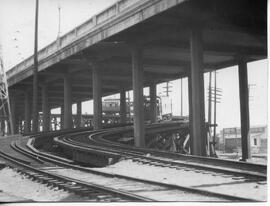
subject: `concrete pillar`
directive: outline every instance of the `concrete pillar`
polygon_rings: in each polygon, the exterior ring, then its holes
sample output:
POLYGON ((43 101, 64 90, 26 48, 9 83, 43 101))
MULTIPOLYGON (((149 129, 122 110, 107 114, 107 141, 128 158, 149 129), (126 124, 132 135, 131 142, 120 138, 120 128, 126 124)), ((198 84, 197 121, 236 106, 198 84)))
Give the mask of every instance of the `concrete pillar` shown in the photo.
POLYGON ((77 127, 81 127, 82 125, 81 126, 82 116, 82 102, 77 102, 76 106, 77 104, 77 127))
POLYGON ((50 122, 51 124, 50 117, 50 110, 48 102, 48 87, 45 85, 43 85, 42 90, 42 105, 43 121, 43 131, 49 131, 50 129, 50 122))
MULTIPOLYGON (((190 147, 192 147, 193 143, 193 135, 192 120, 193 115, 192 114, 192 93, 191 78, 191 71, 189 71, 188 74, 188 96, 189 112, 189 132, 190 140, 189 138, 190 143, 190 147)), ((190 151, 191 153, 193 152, 191 151, 190 151)), ((192 151, 192 148, 191 149, 192 151)))
POLYGON ((4 136, 5 134, 5 121, 6 117, 5 113, 7 113, 3 110, 5 110, 5 107, 4 107, 0 109, 0 136, 4 136))
POLYGON ((239 63, 238 67, 239 81, 239 93, 240 101, 241 131, 242 151, 242 160, 245 161, 250 158, 251 158, 250 143, 250 139, 249 132, 250 128, 249 109, 249 95, 248 82, 248 78, 247 63, 241 60, 239 63))
POLYGON ((203 65, 203 59, 202 36, 202 32, 200 28, 194 27, 191 31, 190 39, 191 55, 191 95, 192 117, 191 121, 192 127, 192 133, 193 137, 192 144, 192 155, 206 156, 206 141, 205 118, 204 95, 204 88, 203 65))
POLYGON ((155 83, 151 83, 149 88, 150 92, 150 117, 151 123, 155 123, 157 120, 157 100, 156 89, 156 85, 155 83))
MULTIPOLYGON (((4 136, 5 134, 5 120, 3 119, 1 119, 0 124, 0 129, 1 133, 0 131, 0 136, 4 136)), ((2 112, 1 115, 3 115, 2 112)))
POLYGON ((71 129, 73 127, 72 116, 72 86, 71 79, 70 75, 65 75, 64 78, 64 129, 71 129))
POLYGON ((126 111, 127 113, 126 108, 126 91, 123 89, 121 89, 120 94, 120 122, 123 124, 127 123, 126 122, 126 111))
POLYGON ((97 63, 94 63, 92 66, 92 80, 93 86, 92 84, 93 92, 93 114, 94 112, 93 124, 94 130, 97 130, 102 129, 102 89, 100 72, 100 68, 99 68, 97 63))
POLYGON ((143 65, 142 54, 142 50, 138 48, 133 48, 132 53, 132 65, 133 85, 133 104, 134 112, 133 110, 134 116, 134 138, 135 146, 138 147, 144 147, 145 145, 145 138, 144 117, 144 106, 143 85, 143 65))
MULTIPOLYGON (((13 134, 18 134, 19 130, 18 119, 17 111, 15 102, 16 102, 15 98, 15 94, 13 92, 10 96, 10 101, 11 115, 11 119, 13 126, 13 134)), ((12 132, 11 133, 12 135, 12 132)))
POLYGON ((24 97, 25 98, 24 100, 25 116, 24 114, 25 118, 24 131, 24 133, 28 133, 31 132, 31 97, 29 93, 30 92, 25 92, 24 97))
POLYGON ((64 129, 64 105, 61 105, 60 110, 60 129, 64 129))

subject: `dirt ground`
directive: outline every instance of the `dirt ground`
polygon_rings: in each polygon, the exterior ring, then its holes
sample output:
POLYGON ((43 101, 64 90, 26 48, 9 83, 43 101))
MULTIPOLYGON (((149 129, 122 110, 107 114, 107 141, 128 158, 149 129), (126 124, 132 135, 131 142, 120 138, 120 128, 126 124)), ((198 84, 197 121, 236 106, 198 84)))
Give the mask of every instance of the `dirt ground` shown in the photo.
POLYGON ((83 198, 55 188, 50 188, 43 184, 31 181, 24 176, 18 173, 12 169, 7 167, 2 168, 0 167, 0 203, 5 201, 11 202, 20 200, 24 201, 25 200, 30 202, 34 201, 41 202, 52 202, 57 201, 66 202, 75 201, 77 202, 85 200, 83 198), (2 201, 1 199, 2 195, 2 201))

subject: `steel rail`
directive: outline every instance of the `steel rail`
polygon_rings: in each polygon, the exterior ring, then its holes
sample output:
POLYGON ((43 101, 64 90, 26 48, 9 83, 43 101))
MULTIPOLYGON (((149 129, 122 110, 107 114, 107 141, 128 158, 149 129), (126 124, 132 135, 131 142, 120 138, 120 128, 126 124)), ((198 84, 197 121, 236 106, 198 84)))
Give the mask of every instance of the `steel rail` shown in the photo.
POLYGON ((155 201, 151 199, 143 197, 130 193, 119 190, 117 190, 103 186, 98 185, 91 183, 83 182, 76 179, 54 174, 47 172, 41 170, 30 166, 30 165, 25 164, 17 159, 11 156, 6 154, 0 150, 0 156, 5 159, 23 168, 21 171, 35 178, 43 180, 46 180, 46 182, 53 183, 53 180, 60 180, 59 184, 58 184, 54 182, 55 184, 60 186, 60 187, 76 193, 79 194, 82 190, 84 195, 90 195, 91 196, 93 192, 97 192, 102 195, 101 191, 102 192, 106 194, 112 194, 112 200, 116 197, 123 198, 124 201, 138 201, 142 202, 149 201, 155 201), (26 169, 35 173, 30 173, 25 171, 25 169, 26 169), (74 183, 75 183, 77 187, 74 187, 74 183), (39 176, 40 173, 43 176, 39 176), (89 194, 86 192, 90 192, 89 194), (45 178, 48 177, 50 178, 45 178))
MULTIPOLYGON (((149 161, 162 162, 160 163, 176 166, 185 166, 194 168, 199 169, 207 170, 216 172, 228 174, 232 174, 238 176, 242 176, 250 178, 261 179, 266 180, 266 175, 260 172, 246 171, 242 169, 234 168, 228 168, 228 166, 223 164, 227 164, 226 160, 221 161, 217 162, 221 165, 208 165, 197 162, 173 162, 170 160, 165 160, 158 157, 153 157, 145 156, 145 154, 151 154, 151 151, 147 150, 143 153, 142 150, 133 147, 126 149, 126 144, 124 149, 122 145, 117 145, 116 149, 112 149, 112 145, 111 142, 107 142, 102 145, 93 145, 72 141, 71 135, 68 135, 68 137, 62 137, 63 141, 59 140, 59 137, 53 139, 59 144, 65 144, 66 146, 73 147, 77 146, 76 149, 83 148, 87 148, 93 150, 98 150, 99 152, 103 151, 105 153, 111 152, 118 153, 127 158, 133 157, 145 159, 149 161), (142 153, 140 154, 137 153, 139 151, 142 153), (136 153, 133 153, 134 149, 136 153)), ((102 132, 98 132, 90 134, 90 139, 97 139, 95 137, 99 137, 104 135, 107 131, 102 132)), ((244 166, 254 167, 258 167, 258 165, 250 164, 252 165, 248 164, 244 166)), ((212 160, 216 162, 212 157, 210 161, 212 160)), ((197 161, 201 159, 200 156, 197 160, 197 161)), ((160 154, 164 155, 164 152, 160 154)), ((194 160, 194 157, 190 159, 194 160)), ((260 164, 259 167, 263 167, 260 164)), ((78 134, 75 135, 78 136, 78 134)), ((244 163, 239 163, 242 164, 244 163)), ((265 169, 266 171, 266 166, 265 169)))
MULTIPOLYGON (((246 198, 218 193, 190 187, 182 186, 172 184, 164 183, 148 180, 121 175, 98 171, 93 169, 83 167, 76 165, 72 165, 68 163, 62 162, 58 160, 55 160, 52 158, 45 157, 39 154, 36 154, 39 158, 49 162, 69 168, 75 169, 99 175, 108 177, 124 179, 154 185, 158 186, 167 187, 171 189, 175 189, 184 191, 196 194, 215 197, 224 199, 226 201, 231 201, 252 202, 257 201, 259 200, 248 198, 246 198)), ((155 201, 150 199, 146 198, 146 200, 155 201)), ((20 146, 16 145, 17 149, 20 146)), ((0 154, 1 156, 1 152, 0 150, 0 154)), ((74 182, 77 182, 75 181, 71 180, 74 182)))

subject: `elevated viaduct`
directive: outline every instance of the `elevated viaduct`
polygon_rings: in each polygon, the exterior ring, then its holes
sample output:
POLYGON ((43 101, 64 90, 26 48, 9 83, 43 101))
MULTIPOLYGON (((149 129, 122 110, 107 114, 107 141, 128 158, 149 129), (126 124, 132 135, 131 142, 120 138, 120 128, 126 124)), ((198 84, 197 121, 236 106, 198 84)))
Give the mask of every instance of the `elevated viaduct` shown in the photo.
MULTIPOLYGON (((205 155, 206 141, 204 99, 204 86, 203 73, 231 66, 238 65, 240 95, 243 159, 248 158, 248 143, 249 119, 247 63, 253 61, 267 58, 267 1, 241 0, 236 1, 230 0, 133 0, 121 0, 75 28, 38 52, 38 84, 33 87, 38 87, 38 111, 43 113, 43 131, 50 130, 50 109, 61 107, 64 120, 64 128, 72 128, 72 104, 77 103, 79 114, 81 116, 81 102, 92 99, 94 103, 94 129, 102 129, 102 110, 101 97, 107 95, 120 93, 122 105, 125 100, 125 92, 132 89, 134 93, 134 128, 135 146, 145 147, 144 134, 143 87, 150 86, 152 112, 155 110, 156 84, 188 76, 189 88, 189 99, 192 154, 197 155, 205 155)), ((19 119, 25 121, 25 132, 31 132, 31 108, 33 84, 33 55, 7 72, 8 84, 10 92, 14 126, 18 124, 19 119)), ((122 122, 125 122, 125 108, 121 108, 122 122)), ((153 123, 156 118, 154 111, 152 119, 153 123)))

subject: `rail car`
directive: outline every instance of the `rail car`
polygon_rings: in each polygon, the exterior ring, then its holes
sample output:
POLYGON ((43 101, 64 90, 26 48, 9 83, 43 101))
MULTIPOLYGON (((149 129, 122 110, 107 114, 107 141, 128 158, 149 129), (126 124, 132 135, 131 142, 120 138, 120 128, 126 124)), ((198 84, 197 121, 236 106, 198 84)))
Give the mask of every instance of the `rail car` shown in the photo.
MULTIPOLYGON (((104 123, 119 123, 120 119, 120 99, 105 99, 102 103, 103 119, 104 123)), ((171 104, 168 104, 168 101, 163 101, 161 97, 158 96, 156 101, 157 107, 157 113, 156 115, 158 120, 160 120, 171 119, 172 115, 171 104)), ((145 121, 149 121, 151 116, 150 101, 150 97, 148 96, 144 96, 144 101, 145 121)), ((134 121, 133 120, 133 102, 127 101, 126 104, 126 112, 127 120, 130 122, 134 121)))

